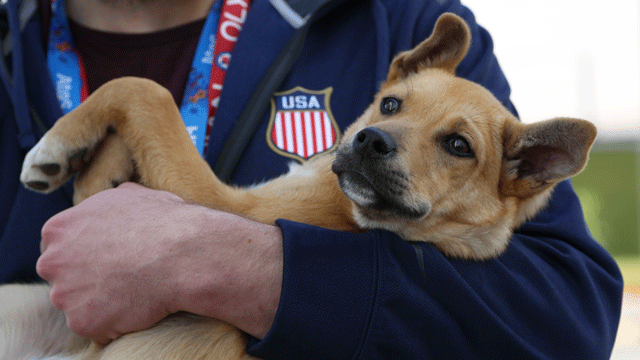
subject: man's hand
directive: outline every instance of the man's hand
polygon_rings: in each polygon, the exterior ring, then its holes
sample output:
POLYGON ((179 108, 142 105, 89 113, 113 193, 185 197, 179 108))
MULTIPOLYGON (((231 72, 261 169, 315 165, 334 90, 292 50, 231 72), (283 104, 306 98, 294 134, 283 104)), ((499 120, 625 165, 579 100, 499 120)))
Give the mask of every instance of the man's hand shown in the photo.
POLYGON ((52 284, 51 299, 54 305, 65 313, 72 331, 101 343, 107 343, 123 334, 149 328, 172 312, 185 311, 224 320, 259 338, 265 336, 274 318, 280 295, 282 276, 282 235, 276 226, 261 224, 230 214, 187 203, 171 193, 148 189, 136 184, 126 183, 115 189, 104 191, 51 218, 42 229, 42 255, 37 264, 37 273, 52 284))

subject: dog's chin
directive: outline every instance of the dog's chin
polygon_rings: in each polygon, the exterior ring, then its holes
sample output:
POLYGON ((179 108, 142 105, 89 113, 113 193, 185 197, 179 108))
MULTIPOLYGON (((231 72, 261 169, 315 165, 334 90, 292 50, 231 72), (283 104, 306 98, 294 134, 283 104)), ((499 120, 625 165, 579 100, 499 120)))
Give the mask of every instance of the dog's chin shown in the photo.
POLYGON ((352 171, 345 171, 338 174, 339 186, 346 196, 357 205, 360 214, 370 220, 377 221, 387 221, 391 218, 401 218, 404 220, 420 220, 427 216, 430 211, 430 206, 427 204, 406 204, 400 196, 384 194, 378 189, 360 173, 352 171))

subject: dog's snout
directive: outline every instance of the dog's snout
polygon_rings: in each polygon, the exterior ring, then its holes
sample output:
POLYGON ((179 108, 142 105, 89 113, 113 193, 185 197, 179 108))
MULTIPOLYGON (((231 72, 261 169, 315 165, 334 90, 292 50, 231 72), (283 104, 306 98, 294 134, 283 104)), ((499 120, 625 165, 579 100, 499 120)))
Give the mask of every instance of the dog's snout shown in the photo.
POLYGON ((354 151, 363 155, 373 157, 387 157, 394 154, 396 151, 396 143, 392 136, 385 132, 379 129, 371 127, 368 127, 357 133, 353 141, 353 147, 354 151))

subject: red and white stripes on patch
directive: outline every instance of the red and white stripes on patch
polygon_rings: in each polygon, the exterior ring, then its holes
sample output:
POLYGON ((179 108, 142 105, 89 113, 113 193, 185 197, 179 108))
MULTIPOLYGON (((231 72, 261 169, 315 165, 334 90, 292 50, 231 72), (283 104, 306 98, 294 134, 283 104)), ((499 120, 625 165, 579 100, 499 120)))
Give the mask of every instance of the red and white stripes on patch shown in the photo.
POLYGON ((331 120, 326 111, 280 111, 275 116, 271 137, 273 142, 277 148, 290 153, 296 154, 302 158, 307 159, 315 154, 325 151, 332 147, 336 140, 336 133, 332 125, 331 120))

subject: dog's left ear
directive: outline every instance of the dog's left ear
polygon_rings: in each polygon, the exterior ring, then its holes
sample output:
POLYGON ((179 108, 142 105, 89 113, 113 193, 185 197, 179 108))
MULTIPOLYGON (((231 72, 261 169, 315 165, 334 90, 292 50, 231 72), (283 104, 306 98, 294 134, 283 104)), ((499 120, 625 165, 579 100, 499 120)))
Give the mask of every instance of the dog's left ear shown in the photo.
POLYGON ((501 194, 521 198, 528 198, 542 192, 560 181, 577 174, 583 169, 588 158, 588 154, 597 134, 596 127, 588 121, 565 118, 559 118, 527 125, 514 121, 505 128, 505 137, 504 160, 500 189, 501 194))
POLYGON ((452 13, 444 13, 438 19, 431 35, 425 40, 413 49, 401 53, 396 56, 391 64, 387 80, 392 81, 398 79, 402 79, 413 73, 417 73, 426 68, 440 68, 454 74, 457 66, 464 57, 468 51, 471 39, 471 34, 468 26, 462 18, 452 13))

